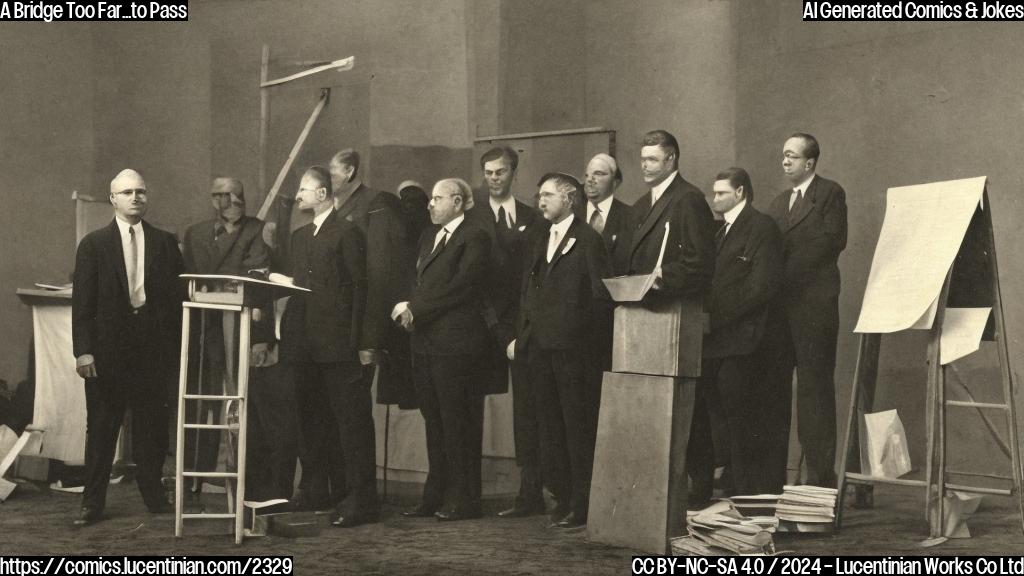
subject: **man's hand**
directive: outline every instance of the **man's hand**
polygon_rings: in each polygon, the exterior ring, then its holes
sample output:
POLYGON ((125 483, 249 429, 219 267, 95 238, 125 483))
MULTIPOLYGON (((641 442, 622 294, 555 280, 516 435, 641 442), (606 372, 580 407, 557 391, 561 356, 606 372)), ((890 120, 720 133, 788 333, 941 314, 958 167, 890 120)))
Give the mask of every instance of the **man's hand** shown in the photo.
POLYGON ((94 358, 91 354, 85 354, 76 358, 76 371, 81 378, 97 378, 97 373, 94 358))
POLYGON ((515 359, 515 350, 516 340, 514 339, 508 346, 506 350, 506 354, 507 358, 511 361, 515 359))
POLYGON ((361 365, 375 365, 379 363, 379 355, 376 349, 368 349, 366 350, 360 350, 358 354, 359 354, 359 360, 361 365))
POLYGON ((396 304, 391 312, 390 317, 393 321, 397 321, 400 316, 404 311, 408 309, 408 302, 404 301, 396 304))
POLYGON ((403 329, 404 329, 408 332, 413 332, 413 315, 411 311, 407 308, 399 315, 399 321, 403 329))
POLYGON ((655 275, 655 278, 651 288, 653 290, 661 290, 664 286, 664 281, 662 271, 660 267, 651 272, 655 275))
POLYGON ((252 345, 251 360, 252 367, 262 367, 266 362, 269 350, 269 346, 268 343, 257 343, 252 345))

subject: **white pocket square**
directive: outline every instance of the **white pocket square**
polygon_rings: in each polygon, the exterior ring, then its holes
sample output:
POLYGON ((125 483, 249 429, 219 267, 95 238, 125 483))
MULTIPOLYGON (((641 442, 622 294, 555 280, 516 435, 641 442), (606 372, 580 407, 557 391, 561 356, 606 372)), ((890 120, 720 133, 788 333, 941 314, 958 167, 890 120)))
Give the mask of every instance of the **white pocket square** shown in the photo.
POLYGON ((526 227, 527 226, 523 225, 518 228, 519 233, 525 231, 526 227))
POLYGON ((569 238, 565 246, 562 251, 563 255, 567 254, 574 245, 576 239, 574 238, 569 238))

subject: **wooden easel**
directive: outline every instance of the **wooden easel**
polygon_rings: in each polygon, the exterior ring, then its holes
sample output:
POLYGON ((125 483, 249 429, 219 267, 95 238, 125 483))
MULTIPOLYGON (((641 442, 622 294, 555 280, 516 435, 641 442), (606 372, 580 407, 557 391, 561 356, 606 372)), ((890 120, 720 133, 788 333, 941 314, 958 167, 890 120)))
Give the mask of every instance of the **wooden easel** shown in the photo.
POLYGON ((927 464, 925 480, 890 478, 847 472, 847 463, 851 450, 851 437, 861 417, 871 407, 864 396, 872 397, 877 376, 881 333, 861 333, 845 433, 841 455, 835 529, 841 528, 846 483, 863 484, 883 484, 926 487, 926 514, 930 528, 930 537, 943 537, 945 522, 945 498, 947 490, 1016 497, 1023 531, 1024 529, 1024 495, 1022 491, 1022 476, 1011 368, 1009 363, 1008 340, 1005 326, 990 205, 987 190, 982 190, 982 208, 977 208, 967 235, 979 220, 981 230, 975 230, 975 253, 987 254, 986 270, 987 284, 982 278, 980 289, 988 292, 994 324, 994 340, 997 347, 1004 404, 946 400, 946 366, 941 363, 941 340, 952 284, 965 249, 964 244, 948 269, 938 299, 928 347, 928 370, 926 412, 927 464), (947 482, 947 475, 955 475, 992 478, 990 474, 948 471, 946 465, 946 408, 965 408, 981 410, 998 410, 1005 414, 1009 438, 1010 476, 996 476, 1001 479, 1012 481, 1012 489, 977 487, 947 482))

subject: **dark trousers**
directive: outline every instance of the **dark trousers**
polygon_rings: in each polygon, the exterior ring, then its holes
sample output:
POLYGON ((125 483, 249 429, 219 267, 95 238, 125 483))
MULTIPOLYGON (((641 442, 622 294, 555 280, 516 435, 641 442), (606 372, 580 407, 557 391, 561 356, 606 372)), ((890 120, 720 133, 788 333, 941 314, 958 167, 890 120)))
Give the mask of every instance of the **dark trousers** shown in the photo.
POLYGON ((101 366, 96 367, 100 377, 87 379, 85 384, 87 416, 85 463, 85 482, 82 505, 98 510, 103 510, 120 428, 123 423, 126 409, 130 408, 132 415, 132 457, 136 465, 136 482, 147 508, 152 508, 164 505, 166 501, 161 481, 162 467, 168 451, 168 409, 166 403, 167 372, 159 369, 152 354, 139 354, 122 363, 117 369, 101 366))
POLYGON ((423 493, 422 506, 427 509, 442 510, 474 515, 480 513, 481 497, 481 461, 483 429, 483 395, 479 393, 479 380, 487 373, 478 366, 480 359, 474 355, 435 356, 416 353, 413 358, 414 382, 421 411, 425 424, 429 470, 423 493))
POLYGON ((544 350, 530 349, 528 360, 540 424, 540 443, 545 478, 556 495, 569 494, 570 507, 577 519, 586 520, 589 507, 589 497, 598 422, 600 380, 594 378, 595 371, 590 368, 591 356, 579 350, 544 350))
POLYGON ((296 384, 296 396, 302 442, 300 453, 303 479, 301 487, 310 494, 320 497, 328 493, 341 512, 348 514, 372 513, 377 511, 379 504, 376 490, 375 431, 372 413, 371 383, 367 377, 367 372, 356 362, 319 363, 309 362, 294 365, 296 384))
POLYGON ((757 356, 751 355, 704 359, 702 381, 698 387, 698 400, 691 428, 688 461, 695 488, 694 493, 709 497, 714 470, 714 454, 711 425, 712 418, 716 418, 725 424, 725 433, 729 456, 728 463, 732 478, 734 493, 744 495, 764 493, 767 484, 764 472, 763 433, 765 428, 759 404, 763 394, 763 382, 757 356))
POLYGON ((793 366, 791 342, 780 334, 787 331, 784 327, 785 319, 781 318, 776 322, 770 322, 760 349, 755 354, 757 364, 762 371, 763 391, 759 403, 763 428, 762 443, 762 458, 766 485, 764 489, 765 493, 778 494, 782 492, 787 479, 788 453, 791 423, 793 366))
POLYGON ((526 358, 517 358, 509 364, 511 373, 513 400, 513 426, 516 458, 516 462, 520 470, 520 485, 516 500, 516 507, 543 507, 542 478, 539 444, 539 424, 534 394, 532 390, 528 364, 526 358))
MULTIPOLYGON (((836 417, 834 376, 838 330, 838 298, 830 297, 818 302, 813 298, 787 303, 789 336, 791 340, 797 379, 797 403, 798 437, 805 454, 808 470, 808 483, 821 486, 835 487, 836 417)), ((788 373, 792 374, 792 366, 788 366, 788 373)))
POLYGON ((254 368, 250 376, 249 387, 249 421, 247 459, 247 495, 252 494, 251 500, 263 501, 278 498, 291 499, 293 490, 296 458, 298 446, 298 422, 293 367, 285 363, 265 368, 254 368))

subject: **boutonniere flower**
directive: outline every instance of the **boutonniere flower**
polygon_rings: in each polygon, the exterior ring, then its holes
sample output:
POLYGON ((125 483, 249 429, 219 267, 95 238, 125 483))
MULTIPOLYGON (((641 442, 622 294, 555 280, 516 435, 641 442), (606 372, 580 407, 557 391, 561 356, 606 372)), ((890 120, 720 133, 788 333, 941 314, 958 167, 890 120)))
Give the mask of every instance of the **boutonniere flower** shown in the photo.
POLYGON ((574 245, 576 239, 574 238, 569 238, 565 246, 562 251, 563 255, 567 254, 574 245))
POLYGON ((613 243, 617 240, 617 235, 614 235, 614 233, 611 239, 613 243))
POLYGON ((519 226, 518 231, 521 232, 525 231, 526 227, 525 225, 521 225, 523 226, 519 226))

